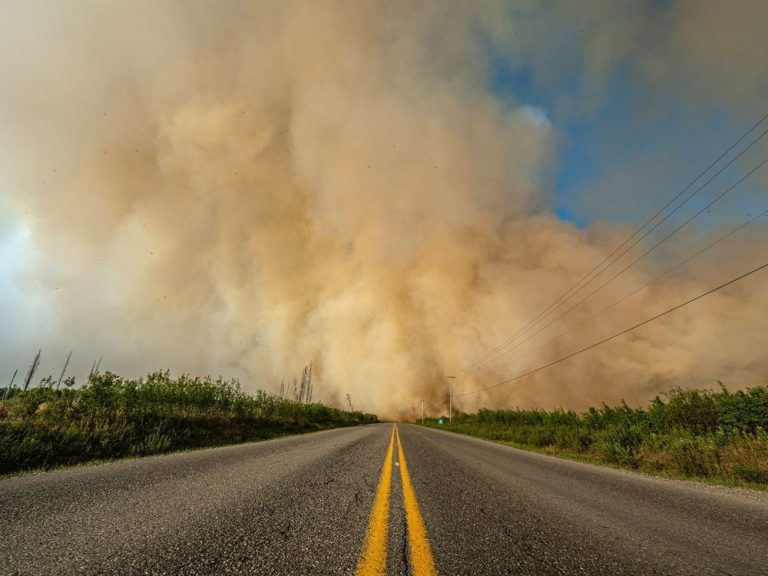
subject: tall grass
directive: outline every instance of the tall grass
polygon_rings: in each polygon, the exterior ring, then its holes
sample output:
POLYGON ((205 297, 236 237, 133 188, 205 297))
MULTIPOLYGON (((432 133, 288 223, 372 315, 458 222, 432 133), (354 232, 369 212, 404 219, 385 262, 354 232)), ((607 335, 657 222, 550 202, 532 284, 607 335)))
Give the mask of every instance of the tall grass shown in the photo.
POLYGON ((109 372, 92 376, 83 388, 73 388, 74 380, 69 378, 63 390, 55 390, 51 379, 43 379, 40 386, 25 391, 11 390, 8 399, 0 401, 0 473, 73 464, 87 461, 159 453, 178 449, 228 444, 335 427, 371 423, 377 420, 375 415, 340 410, 320 404, 302 404, 260 392, 253 396, 242 392, 237 381, 183 376, 172 378, 168 372, 156 372, 142 379, 130 380, 109 372))
MULTIPOLYGON (((692 478, 707 478, 721 481, 768 485, 768 388, 760 386, 732 393, 722 386, 719 391, 688 389, 676 389, 656 399, 646 408, 634 408, 627 406, 590 408, 583 413, 561 410, 481 410, 475 414, 456 414, 452 424, 445 423, 442 428, 485 438, 577 457, 582 459, 652 472, 692 478)), ((439 426, 435 420, 428 420, 427 425, 439 426)))

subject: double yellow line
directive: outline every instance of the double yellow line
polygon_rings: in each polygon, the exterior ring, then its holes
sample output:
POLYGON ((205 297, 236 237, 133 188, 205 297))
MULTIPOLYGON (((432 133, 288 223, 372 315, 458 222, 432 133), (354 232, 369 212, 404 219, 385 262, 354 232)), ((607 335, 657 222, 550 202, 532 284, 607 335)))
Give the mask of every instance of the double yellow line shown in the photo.
POLYGON ((406 460, 396 425, 394 424, 374 502, 364 545, 356 569, 356 576, 372 576, 385 575, 387 567, 388 527, 392 471, 395 442, 397 447, 407 525, 410 563, 412 576, 437 576, 435 565, 425 526, 411 480, 406 460))

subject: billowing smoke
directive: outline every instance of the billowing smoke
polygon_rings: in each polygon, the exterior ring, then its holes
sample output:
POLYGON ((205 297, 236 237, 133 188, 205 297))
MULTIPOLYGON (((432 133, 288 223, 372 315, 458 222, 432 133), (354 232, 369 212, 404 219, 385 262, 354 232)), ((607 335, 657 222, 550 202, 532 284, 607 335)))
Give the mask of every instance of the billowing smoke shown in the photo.
MULTIPOLYGON (((76 371, 103 354, 105 367, 131 376, 155 369, 240 376, 246 389, 277 390, 311 360, 316 364, 316 398, 339 404, 348 392, 357 407, 387 415, 408 414, 424 398, 431 413, 444 409, 448 375, 486 356, 620 243, 631 228, 604 223, 581 229, 550 212, 559 134, 541 109, 500 99, 489 87, 491 72, 485 51, 490 42, 547 70, 569 29, 536 52, 526 43, 548 11, 439 2, 211 2, 207 1, 30 3, 5 6, 0 32, 2 182, 6 244, 20 246, 0 296, 8 313, 0 332, 2 369, 22 365, 38 346, 50 357, 75 349, 76 371)), ((761 339, 768 316, 768 295, 758 277, 634 334, 523 381, 459 400, 460 408, 508 404, 581 407, 598 401, 642 401, 672 385, 710 384, 718 377, 734 387, 754 384, 768 372, 761 339)), ((685 269, 539 353, 509 365, 524 348, 453 381, 458 394, 536 366, 697 293, 755 264, 768 247, 765 230, 758 223, 699 266, 685 269)), ((599 28, 580 56, 595 78, 617 65, 610 57, 635 52, 640 38, 661 34, 644 14, 624 11, 618 21, 626 35, 614 37, 594 14, 571 15, 599 28)), ((635 267, 543 335, 545 339, 627 294, 721 230, 692 233, 668 252, 667 263, 635 267)), ((664 37, 699 84, 691 86, 691 102, 701 100, 713 63, 698 56, 685 2, 668 11, 664 37)), ((672 59, 656 44, 635 58, 636 72, 650 86, 667 82, 672 59)), ((749 86, 766 89, 765 66, 751 68, 749 86)), ((695 3, 697 15, 719 4, 695 3)), ((748 95, 724 95, 743 106, 748 95)))

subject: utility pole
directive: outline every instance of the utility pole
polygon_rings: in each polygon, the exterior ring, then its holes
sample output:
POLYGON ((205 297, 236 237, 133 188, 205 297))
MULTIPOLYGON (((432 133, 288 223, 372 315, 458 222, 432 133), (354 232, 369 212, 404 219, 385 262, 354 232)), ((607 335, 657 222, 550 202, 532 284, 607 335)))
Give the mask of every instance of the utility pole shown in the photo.
POLYGON ((299 403, 305 403, 306 392, 307 380, 307 367, 305 366, 303 370, 299 395, 299 403))
POLYGON ((91 377, 96 376, 98 373, 100 365, 102 361, 103 357, 100 357, 98 361, 93 363, 91 370, 89 374, 88 379, 90 382, 91 377))
POLYGON ((35 356, 27 374, 24 385, 23 390, 25 391, 27 390, 32 379, 38 367, 40 362, 41 351, 40 349, 35 356))
POLYGON ((424 422, 424 401, 422 398, 421 403, 421 423, 423 426, 424 422))
POLYGON ((11 380, 10 383, 6 389, 4 396, 4 399, 7 399, 13 386, 14 381, 18 371, 18 369, 15 369, 11 380))
POLYGON ((65 361, 65 363, 59 378, 56 386, 56 390, 59 390, 61 382, 64 376, 72 355, 72 351, 71 350, 65 361))
POLYGON ((447 377, 449 384, 449 422, 453 423, 452 422, 452 380, 456 378, 455 376, 447 376, 447 377))

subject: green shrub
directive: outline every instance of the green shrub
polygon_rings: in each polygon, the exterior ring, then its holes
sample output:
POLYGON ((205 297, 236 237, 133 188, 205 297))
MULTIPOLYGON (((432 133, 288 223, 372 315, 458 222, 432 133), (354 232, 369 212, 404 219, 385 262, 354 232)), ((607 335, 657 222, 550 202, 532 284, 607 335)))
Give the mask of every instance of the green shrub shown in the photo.
MULTIPOLYGON (((674 389, 661 397, 656 397, 647 408, 633 408, 622 402, 620 406, 591 407, 582 414, 563 410, 552 411, 511 409, 497 410, 481 409, 475 414, 459 414, 446 428, 480 437, 553 451, 581 455, 586 459, 655 472, 665 471, 677 475, 768 484, 768 388, 761 386, 731 393, 722 384, 719 391, 687 389, 674 389)), ((427 425, 436 425, 436 421, 427 421, 427 425)))
POLYGON ((254 395, 244 394, 236 380, 196 378, 185 375, 173 379, 168 372, 155 372, 144 379, 130 380, 108 372, 91 376, 86 386, 77 389, 70 386, 57 391, 50 384, 24 391, 14 391, 6 401, 0 401, 0 473, 31 468, 70 464, 90 460, 159 453, 175 449, 209 446, 273 437, 278 435, 375 422, 375 415, 340 410, 319 404, 300 404, 260 392, 254 395))
POLYGON ((636 424, 625 424, 623 425, 614 425, 605 430, 596 433, 595 442, 595 446, 598 453, 609 462, 634 466, 637 466, 637 452, 643 441, 644 429, 640 426, 636 424))
POLYGON ((675 462, 680 472, 687 476, 700 477, 710 477, 719 475, 722 471, 719 450, 717 444, 712 437, 704 436, 695 436, 690 433, 681 432, 670 442, 670 448, 675 462))

